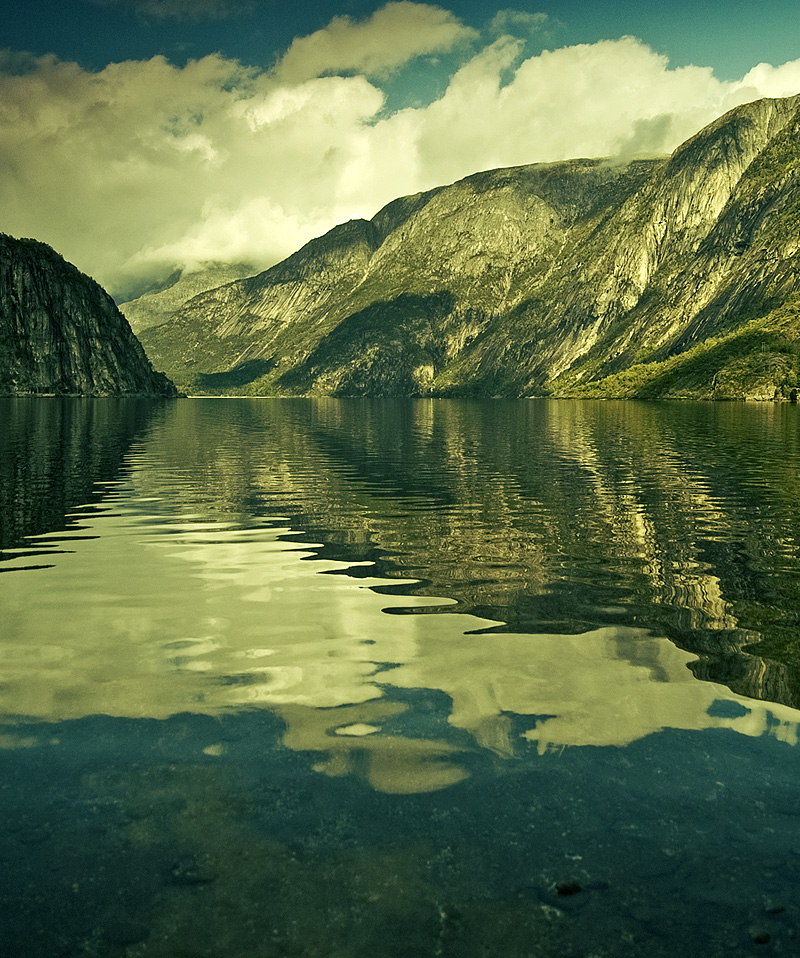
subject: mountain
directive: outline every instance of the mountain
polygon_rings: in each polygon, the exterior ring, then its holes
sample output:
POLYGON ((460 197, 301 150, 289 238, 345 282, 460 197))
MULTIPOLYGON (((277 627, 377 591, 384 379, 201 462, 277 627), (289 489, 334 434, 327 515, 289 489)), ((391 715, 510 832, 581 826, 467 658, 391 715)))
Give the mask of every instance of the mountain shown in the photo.
POLYGON ((711 124, 667 157, 626 163, 586 159, 477 173, 452 185, 395 201, 371 219, 343 223, 266 272, 193 297, 163 325, 142 333, 149 356, 186 388, 209 392, 234 391, 278 395, 527 395, 680 396, 699 398, 773 398, 797 396, 798 370, 800 268, 800 100, 800 96, 741 105, 711 124))
POLYGON ((29 239, 19 240, 0 233, 0 394, 123 395, 177 396, 176 387, 161 373, 155 372, 141 345, 109 295, 93 280, 85 275, 45 244, 29 239))
POLYGON ((144 329, 166 322, 183 304, 198 294, 236 280, 250 276, 257 271, 252 265, 242 264, 226 264, 216 263, 196 271, 178 270, 171 274, 165 281, 150 289, 134 300, 119 304, 120 310, 126 318, 137 335, 144 329))

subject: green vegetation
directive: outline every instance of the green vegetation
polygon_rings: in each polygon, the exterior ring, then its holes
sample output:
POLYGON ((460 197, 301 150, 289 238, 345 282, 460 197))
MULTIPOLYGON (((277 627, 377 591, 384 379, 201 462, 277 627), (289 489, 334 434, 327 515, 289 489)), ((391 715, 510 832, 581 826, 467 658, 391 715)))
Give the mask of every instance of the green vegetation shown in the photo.
POLYGON ((800 386, 800 294, 794 294, 782 305, 765 316, 751 321, 735 332, 719 337, 711 337, 687 351, 660 362, 643 363, 595 382, 565 390, 563 394, 578 398, 699 399, 796 399, 800 386))

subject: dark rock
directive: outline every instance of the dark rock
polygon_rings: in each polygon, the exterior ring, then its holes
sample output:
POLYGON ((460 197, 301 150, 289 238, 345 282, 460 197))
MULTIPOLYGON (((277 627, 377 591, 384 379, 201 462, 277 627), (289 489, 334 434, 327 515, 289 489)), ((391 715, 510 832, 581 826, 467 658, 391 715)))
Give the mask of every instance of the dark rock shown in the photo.
POLYGON ((83 274, 46 245, 32 240, 18 240, 0 233, 0 394, 45 394, 91 396, 141 395, 175 397, 178 390, 163 374, 155 372, 143 349, 111 298, 95 281, 83 274))
POLYGON ((560 896, 572 896, 578 894, 582 891, 582 886, 576 882, 570 881, 556 884, 556 893, 560 896))
POLYGON ((164 882, 169 885, 190 886, 208 884, 216 880, 216 872, 206 863, 200 862, 194 859, 187 859, 174 862, 169 866, 164 882))
POLYGON ((773 900, 769 900, 765 902, 764 909, 767 914, 776 915, 785 912, 786 908, 781 902, 773 900))

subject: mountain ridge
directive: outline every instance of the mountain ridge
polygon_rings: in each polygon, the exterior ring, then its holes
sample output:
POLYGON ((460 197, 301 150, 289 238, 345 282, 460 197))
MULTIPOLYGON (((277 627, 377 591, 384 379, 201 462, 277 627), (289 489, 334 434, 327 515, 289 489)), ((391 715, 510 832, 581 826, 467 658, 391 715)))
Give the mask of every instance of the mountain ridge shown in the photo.
POLYGON ((168 320, 172 313, 198 294, 236 280, 249 277, 256 271, 252 265, 241 263, 209 263, 204 268, 192 271, 177 269, 162 282, 155 285, 132 300, 118 304, 119 308, 137 335, 144 329, 160 324, 168 320))
MULTIPOLYGON (((669 158, 627 161, 580 159, 476 173, 453 184, 395 200, 372 218, 341 224, 266 271, 192 298, 164 324, 141 333, 147 353, 188 389, 279 395, 581 395, 607 379, 605 394, 613 395, 612 377, 631 367, 659 363, 692 349, 705 339, 730 335, 778 307, 799 289, 796 224, 800 207, 800 96, 778 100, 761 100, 735 108, 682 144, 669 158)), ((797 378, 795 332, 784 321, 784 346, 781 381, 772 383, 775 399, 797 378)), ((764 397, 764 383, 743 376, 739 398, 764 397)), ((714 398, 714 370, 695 398, 714 398)))

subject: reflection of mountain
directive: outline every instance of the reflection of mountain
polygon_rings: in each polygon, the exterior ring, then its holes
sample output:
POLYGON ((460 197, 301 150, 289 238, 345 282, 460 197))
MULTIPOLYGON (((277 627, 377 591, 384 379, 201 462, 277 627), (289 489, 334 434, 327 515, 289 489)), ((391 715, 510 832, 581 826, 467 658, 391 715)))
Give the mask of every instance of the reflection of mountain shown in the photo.
MULTIPOLYGON (((214 400, 161 405, 158 419, 128 457, 125 470, 67 536, 45 535, 8 554, 5 568, 23 570, 0 579, 4 632, 0 645, 4 712, 52 720, 99 714, 161 718, 180 712, 269 707, 285 720, 285 745, 318 754, 313 767, 330 775, 359 774, 382 792, 417 792, 441 788, 470 775, 477 753, 519 757, 567 745, 623 745, 663 728, 700 729, 719 726, 796 742, 798 712, 777 703, 796 704, 796 680, 784 665, 745 652, 768 628, 791 625, 794 610, 797 449, 789 443, 791 410, 553 404, 386 403, 214 400), (785 455, 767 476, 758 464, 776 443, 785 455), (39 550, 49 556, 46 570, 30 563, 39 550), (712 681, 697 682, 690 666, 712 681)), ((101 418, 70 449, 90 450, 115 434, 101 418)), ((67 471, 84 460, 65 457, 67 471)))
POLYGON ((64 400, 55 398, 47 401, 22 398, 0 400, 0 549, 18 544, 24 536, 40 534, 63 528, 71 508, 99 498, 95 484, 112 482, 117 478, 124 457, 135 438, 146 429, 159 405, 144 399, 64 400))
POLYGON ((322 543, 327 558, 376 561, 378 573, 421 578, 415 593, 457 599, 458 610, 508 624, 503 631, 564 634, 611 625, 645 627, 700 655, 697 673, 753 697, 798 704, 800 693, 792 653, 799 595, 796 559, 799 445, 792 408, 653 406, 575 403, 483 404, 436 401, 370 403, 324 400, 189 404, 173 413, 154 439, 161 457, 189 462, 209 509, 218 513, 283 515, 322 543))
MULTIPOLYGON (((800 713, 780 705, 750 702, 712 683, 696 681, 686 667, 692 657, 664 638, 622 625, 567 635, 481 633, 493 623, 469 615, 386 615, 386 611, 442 605, 442 600, 375 594, 388 580, 344 575, 347 565, 312 557, 312 549, 282 540, 289 529, 158 514, 159 500, 132 494, 129 486, 83 519, 79 535, 69 535, 66 552, 58 549, 59 537, 43 536, 42 547, 50 549, 51 568, 0 578, 5 633, 0 643, 3 678, 2 712, 53 722, 96 714, 161 719, 190 710, 221 716, 230 710, 268 708, 285 721, 284 745, 316 756, 314 770, 333 776, 356 774, 384 793, 413 793, 437 790, 469 777, 478 753, 518 759, 570 745, 622 746, 665 728, 686 729, 727 728, 752 737, 767 734, 796 745, 800 713)), ((169 482, 181 475, 163 465, 148 477, 169 482)), ((221 755, 226 748, 224 737, 206 754, 221 755)), ((25 744, 5 735, 0 748, 25 744)), ((8 562, 18 569, 26 556, 8 562)))

